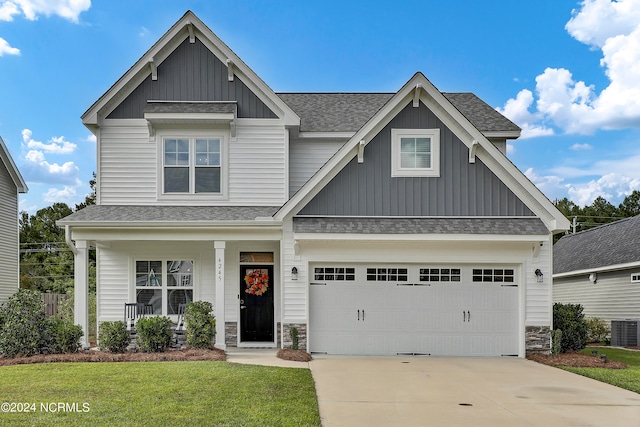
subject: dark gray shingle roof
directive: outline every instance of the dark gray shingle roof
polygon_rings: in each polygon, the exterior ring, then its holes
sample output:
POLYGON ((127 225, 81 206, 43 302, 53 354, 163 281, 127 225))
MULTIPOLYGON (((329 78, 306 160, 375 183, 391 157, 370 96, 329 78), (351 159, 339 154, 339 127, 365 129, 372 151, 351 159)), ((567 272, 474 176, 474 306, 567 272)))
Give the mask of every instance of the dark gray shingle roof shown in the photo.
POLYGON ((188 222, 243 221, 251 221, 259 217, 271 217, 280 207, 260 206, 130 206, 106 206, 91 205, 72 214, 57 222, 61 225, 79 223, 110 223, 153 222, 160 223, 164 222, 171 223, 188 222))
POLYGON ((329 217, 294 217, 294 232, 305 233, 349 233, 372 234, 487 234, 510 235, 548 235, 549 232, 542 221, 537 218, 405 218, 329 217))
POLYGON ((174 102, 152 101, 148 101, 144 111, 146 113, 235 113, 237 109, 237 104, 235 101, 231 102, 174 102))
MULTIPOLYGON (((278 93, 278 95, 301 119, 300 132, 354 132, 358 130, 395 94, 392 93, 278 93)), ((442 93, 474 126, 483 132, 508 131, 520 131, 519 127, 472 93, 442 93)))
POLYGON ((636 216, 617 221, 584 231, 563 236, 553 247, 554 274, 598 268, 640 261, 640 216, 636 216))

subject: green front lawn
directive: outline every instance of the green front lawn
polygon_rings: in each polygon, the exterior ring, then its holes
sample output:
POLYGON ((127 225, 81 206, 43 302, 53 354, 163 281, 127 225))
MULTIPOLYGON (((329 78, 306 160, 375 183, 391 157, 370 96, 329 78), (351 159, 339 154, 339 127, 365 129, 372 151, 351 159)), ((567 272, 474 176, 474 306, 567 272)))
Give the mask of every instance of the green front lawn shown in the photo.
POLYGON ((640 352, 613 348, 585 348, 582 353, 590 355, 592 350, 597 349, 600 354, 606 354, 608 360, 613 360, 625 363, 629 367, 626 369, 587 368, 562 367, 562 369, 620 387, 640 394, 640 352))
POLYGON ((22 365, 0 367, 0 402, 3 406, 0 415, 0 426, 45 426, 54 425, 77 426, 232 426, 321 426, 313 379, 309 369, 283 368, 236 364, 224 362, 122 362, 118 363, 66 363, 22 365), (15 402, 14 409, 24 410, 25 405, 30 413, 6 413, 6 405, 1 402, 15 402))

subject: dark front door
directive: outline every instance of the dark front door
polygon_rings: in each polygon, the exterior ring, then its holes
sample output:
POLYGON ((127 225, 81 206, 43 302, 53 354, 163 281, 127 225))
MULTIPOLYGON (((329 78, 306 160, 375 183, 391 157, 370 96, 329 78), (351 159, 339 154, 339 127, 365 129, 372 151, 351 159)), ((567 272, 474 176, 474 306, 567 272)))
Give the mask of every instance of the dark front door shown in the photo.
POLYGON ((242 342, 273 342, 274 338, 274 300, 273 277, 273 266, 269 265, 242 265, 240 269, 240 338, 242 342))

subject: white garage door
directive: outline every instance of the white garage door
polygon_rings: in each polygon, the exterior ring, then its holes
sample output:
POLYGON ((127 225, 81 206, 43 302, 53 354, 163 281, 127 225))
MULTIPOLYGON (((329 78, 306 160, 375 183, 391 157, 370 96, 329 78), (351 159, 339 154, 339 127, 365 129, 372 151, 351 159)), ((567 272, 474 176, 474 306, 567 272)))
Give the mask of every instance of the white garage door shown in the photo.
POLYGON ((501 356, 518 354, 518 289, 514 268, 474 266, 463 267, 419 266, 356 266, 323 264, 311 266, 309 339, 310 351, 331 354, 388 355, 405 354, 417 354, 451 356, 501 356))

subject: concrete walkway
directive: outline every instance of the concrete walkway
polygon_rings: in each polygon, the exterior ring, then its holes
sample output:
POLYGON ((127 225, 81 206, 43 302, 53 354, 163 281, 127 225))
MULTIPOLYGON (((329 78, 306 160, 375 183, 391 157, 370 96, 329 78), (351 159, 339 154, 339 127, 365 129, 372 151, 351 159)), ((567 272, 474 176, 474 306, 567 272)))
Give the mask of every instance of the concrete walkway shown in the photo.
POLYGON ((522 359, 500 358, 361 357, 317 356, 309 363, 285 361, 277 358, 275 349, 227 349, 228 362, 311 369, 315 383, 323 427, 352 426, 493 426, 592 426, 623 427, 640 426, 640 395, 632 392, 551 367, 522 359))

